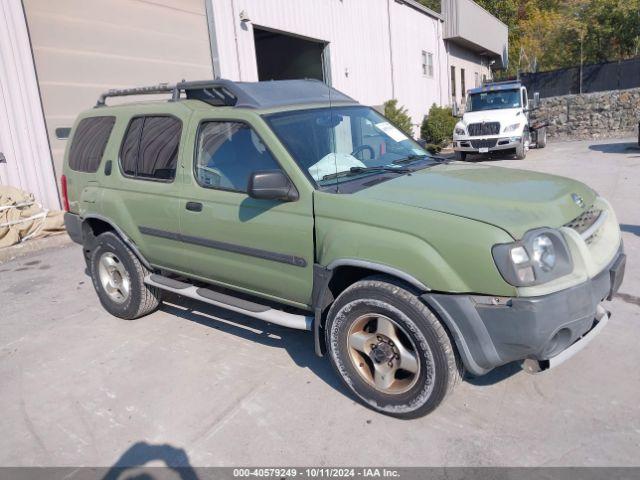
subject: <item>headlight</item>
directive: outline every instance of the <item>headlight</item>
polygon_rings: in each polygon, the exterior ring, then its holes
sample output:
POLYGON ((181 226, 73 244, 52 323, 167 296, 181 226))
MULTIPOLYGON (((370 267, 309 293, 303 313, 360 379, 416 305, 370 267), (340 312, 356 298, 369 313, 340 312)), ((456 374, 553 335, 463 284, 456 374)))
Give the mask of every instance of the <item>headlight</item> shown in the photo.
POLYGON ((535 237, 532 244, 533 260, 539 268, 546 272, 552 271, 556 264, 556 258, 555 249, 551 240, 548 236, 543 234, 535 237))
POLYGON ((530 231, 525 234, 522 240, 514 243, 495 245, 492 250, 495 263, 504 279, 510 284, 516 286, 528 286, 542 284, 573 272, 573 264, 567 244, 560 232, 545 228, 530 231))
POLYGON ((515 131, 519 129, 521 125, 520 123, 516 123, 505 127, 504 132, 505 133, 511 132, 515 131))
POLYGON ((465 129, 460 127, 456 127, 455 130, 455 134, 461 136, 467 135, 465 129))

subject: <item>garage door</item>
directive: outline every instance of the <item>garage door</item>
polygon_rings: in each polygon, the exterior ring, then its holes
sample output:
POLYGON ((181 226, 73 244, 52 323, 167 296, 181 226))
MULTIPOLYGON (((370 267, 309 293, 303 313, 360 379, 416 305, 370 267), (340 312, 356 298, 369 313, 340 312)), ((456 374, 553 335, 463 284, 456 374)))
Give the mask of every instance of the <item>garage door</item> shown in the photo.
POLYGON ((94 105, 100 93, 108 89, 157 84, 162 82, 173 83, 184 78, 188 80, 209 79, 213 77, 205 4, 205 0, 92 0, 23 0, 41 93, 47 129, 51 145, 56 173, 59 179, 66 141, 56 135, 64 136, 64 129, 70 127, 79 112, 94 105))

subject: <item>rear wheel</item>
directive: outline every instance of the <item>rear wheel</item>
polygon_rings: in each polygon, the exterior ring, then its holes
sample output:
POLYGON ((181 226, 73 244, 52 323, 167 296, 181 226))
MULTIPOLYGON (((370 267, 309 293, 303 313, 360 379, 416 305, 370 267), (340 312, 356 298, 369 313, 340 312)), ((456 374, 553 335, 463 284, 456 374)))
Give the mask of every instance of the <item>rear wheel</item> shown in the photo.
POLYGON ((538 129, 536 133, 537 138, 536 139, 536 146, 538 149, 542 149, 546 147, 547 143, 547 132, 545 127, 538 129))
POLYGON ((117 235, 112 232, 104 232, 96 238, 95 247, 91 253, 91 275, 94 286, 101 303, 106 310, 113 315, 125 319, 134 319, 149 314, 158 307, 162 295, 158 288, 149 286, 144 283, 144 277, 150 273, 131 250, 127 247, 117 235))
POLYGON ((341 294, 331 307, 327 322, 327 342, 332 364, 347 386, 361 402, 373 409, 386 414, 402 418, 416 418, 433 411, 460 380, 461 372, 454 347, 445 329, 435 316, 408 287, 383 277, 370 277, 351 286, 341 294))

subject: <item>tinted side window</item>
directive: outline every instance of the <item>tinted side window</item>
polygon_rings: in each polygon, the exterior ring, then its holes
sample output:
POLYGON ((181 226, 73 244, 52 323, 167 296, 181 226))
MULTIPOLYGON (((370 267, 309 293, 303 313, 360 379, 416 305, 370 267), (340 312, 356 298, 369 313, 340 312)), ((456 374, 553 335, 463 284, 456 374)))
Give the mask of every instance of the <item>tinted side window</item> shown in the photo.
POLYGON ((252 172, 259 170, 268 170, 281 169, 259 137, 248 125, 238 122, 216 122, 212 121, 201 124, 197 144, 197 155, 195 165, 195 173, 198 183, 205 187, 220 188, 242 192, 246 192, 249 178, 252 172))
POLYGON ((100 117, 86 118, 80 121, 73 136, 73 140, 69 152, 69 165, 72 170, 93 173, 97 171, 100 163, 115 121, 115 117, 109 116, 100 117))
POLYGON ((132 120, 125 135, 121 149, 120 157, 122 169, 126 175, 134 176, 136 172, 136 166, 138 155, 138 151, 144 118, 140 117, 132 120))
POLYGON ((145 179, 166 180, 173 180, 175 176, 181 130, 181 121, 172 117, 160 116, 149 116, 132 119, 122 144, 120 159, 123 172, 127 175, 145 179))

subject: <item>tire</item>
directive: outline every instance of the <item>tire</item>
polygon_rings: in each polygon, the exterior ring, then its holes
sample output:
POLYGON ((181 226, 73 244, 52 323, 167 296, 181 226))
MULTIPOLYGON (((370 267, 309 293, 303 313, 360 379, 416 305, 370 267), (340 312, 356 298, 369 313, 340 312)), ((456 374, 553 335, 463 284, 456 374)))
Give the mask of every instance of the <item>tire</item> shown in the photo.
POLYGON ((457 151, 456 154, 456 159, 460 161, 466 161, 467 153, 462 151, 457 151))
POLYGON ((388 277, 374 276, 355 283, 341 293, 329 310, 326 329, 326 340, 332 365, 345 384, 361 403, 383 414, 406 419, 421 417, 433 411, 461 380, 462 372, 458 356, 446 330, 437 318, 409 287, 388 277), (387 342, 394 337, 386 335, 389 325, 394 326, 395 338, 392 343, 387 342), (365 354, 355 348, 360 348, 371 353, 365 354))
POLYGON ((536 146, 538 149, 542 149, 546 147, 547 143, 547 133, 546 128, 543 127, 536 131, 536 146))
POLYGON ((527 152, 523 141, 521 144, 516 147, 515 155, 518 160, 524 160, 526 157, 527 152))
POLYGON ((102 305, 108 312, 117 317, 130 320, 144 316, 156 310, 161 300, 161 290, 156 287, 147 286, 144 282, 144 277, 151 273, 113 231, 100 234, 96 239, 95 246, 91 253, 91 275, 94 287, 102 305))

